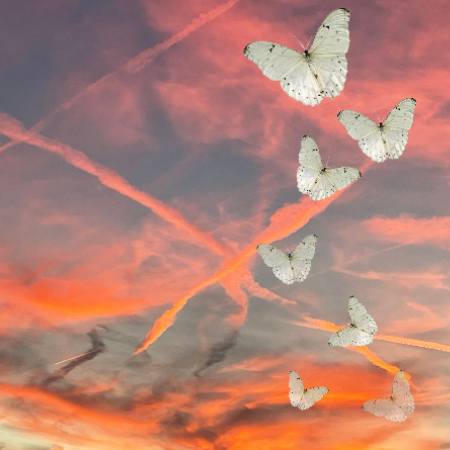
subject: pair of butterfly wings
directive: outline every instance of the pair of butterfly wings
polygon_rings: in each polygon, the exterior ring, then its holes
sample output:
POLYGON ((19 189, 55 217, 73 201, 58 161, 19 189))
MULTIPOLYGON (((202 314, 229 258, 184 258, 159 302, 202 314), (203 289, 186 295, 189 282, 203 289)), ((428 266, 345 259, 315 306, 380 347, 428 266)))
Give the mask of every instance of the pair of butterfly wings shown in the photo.
POLYGON ((299 154, 299 167, 297 173, 297 185, 300 192, 309 195, 312 200, 320 200, 325 198, 346 187, 358 179, 361 175, 357 169, 350 167, 342 167, 331 169, 324 167, 322 162, 317 144, 310 136, 303 136, 301 143, 301 148, 299 154))
POLYGON ((375 321, 368 313, 365 307, 354 297, 350 297, 348 304, 348 310, 351 321, 350 325, 332 335, 329 340, 329 346, 336 346, 345 347, 350 345, 355 346, 362 346, 370 344, 373 340, 374 335, 377 331, 377 326, 375 321))
POLYGON ((382 399, 370 400, 364 403, 363 408, 366 411, 379 417, 383 417, 394 422, 401 422, 406 420, 414 411, 414 400, 410 391, 408 382, 405 377, 404 373, 400 371, 395 375, 392 388, 392 396, 388 399, 382 399))
POLYGON ((287 254, 272 245, 260 244, 257 248, 258 252, 267 266, 271 267, 274 274, 279 280, 286 284, 291 284, 295 282, 301 282, 305 280, 309 273, 311 267, 311 263, 315 253, 315 249, 317 240, 317 236, 313 235, 309 235, 297 246, 293 252, 287 254))
POLYGON ((357 141, 361 149, 368 157, 377 162, 382 162, 389 158, 392 159, 398 159, 402 154, 405 148, 408 137, 408 132, 412 125, 416 100, 412 98, 408 98, 399 102, 388 115, 384 122, 378 124, 365 116, 357 112, 349 110, 341 111, 338 115, 338 119, 344 126, 351 137, 357 141))
POLYGON ((291 97, 307 105, 313 106, 318 104, 326 97, 334 97, 340 94, 344 86, 347 73, 347 61, 345 55, 350 47, 349 28, 350 11, 341 8, 331 12, 325 19, 317 30, 312 43, 306 52, 301 53, 276 43, 257 41, 245 46, 244 55, 258 66, 265 76, 272 80, 279 81, 284 91, 291 97))
POLYGON ((319 387, 314 387, 306 389, 305 388, 300 376, 294 371, 289 371, 289 397, 291 405, 300 409, 300 410, 304 410, 308 409, 325 396, 328 392, 328 388, 323 386, 319 387))

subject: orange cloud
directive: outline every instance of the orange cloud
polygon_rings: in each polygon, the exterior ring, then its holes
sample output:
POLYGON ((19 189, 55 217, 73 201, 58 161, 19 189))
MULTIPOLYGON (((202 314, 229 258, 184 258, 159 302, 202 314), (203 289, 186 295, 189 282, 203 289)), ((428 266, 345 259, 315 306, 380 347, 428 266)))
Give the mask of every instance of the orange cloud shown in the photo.
POLYGON ((363 229, 380 240, 404 244, 430 244, 450 249, 450 241, 449 237, 450 223, 450 217, 446 216, 419 218, 406 215, 402 215, 394 218, 382 217, 374 217, 368 220, 362 222, 363 229))

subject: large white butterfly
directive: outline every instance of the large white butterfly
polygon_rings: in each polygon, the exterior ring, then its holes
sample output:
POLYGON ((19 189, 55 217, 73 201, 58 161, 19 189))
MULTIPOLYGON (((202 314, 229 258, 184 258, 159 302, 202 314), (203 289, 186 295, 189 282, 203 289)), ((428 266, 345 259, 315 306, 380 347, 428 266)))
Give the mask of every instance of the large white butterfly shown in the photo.
POLYGON ((317 239, 317 235, 309 235, 303 239, 293 252, 287 254, 272 245, 264 244, 257 245, 257 250, 260 255, 267 266, 271 267, 275 276, 285 284, 291 284, 295 282, 301 282, 305 280, 309 273, 311 266, 311 262, 314 256, 317 239))
POLYGON ((394 422, 404 422, 415 410, 414 399, 410 391, 408 382, 403 372, 399 370, 394 378, 392 389, 392 396, 388 399, 379 399, 366 401, 363 405, 364 410, 379 417, 383 417, 394 422))
POLYGON ((349 48, 350 39, 349 34, 349 26, 350 12, 342 8, 333 11, 327 16, 316 32, 310 47, 303 52, 299 52, 275 43, 260 41, 253 42, 247 45, 244 50, 244 55, 258 66, 265 76, 272 80, 280 81, 281 87, 291 97, 307 105, 313 106, 318 104, 326 97, 335 97, 339 95, 345 84, 347 72, 347 60, 345 55, 349 48))
POLYGON ((294 371, 289 371, 289 397, 291 405, 300 409, 301 410, 305 410, 310 408, 317 402, 323 398, 328 392, 328 388, 324 386, 305 389, 303 382, 300 376, 294 371))
POLYGON ((344 126, 351 137, 357 141, 361 149, 368 157, 377 162, 382 162, 389 158, 392 159, 398 159, 404 151, 408 137, 408 132, 411 127, 413 122, 416 100, 412 98, 406 98, 401 101, 393 108, 384 121, 378 124, 360 113, 349 110, 344 110, 338 113, 338 119, 344 126))
POLYGON ((321 159, 317 144, 311 137, 306 135, 302 138, 299 156, 299 161, 300 165, 297 171, 297 185, 300 192, 309 195, 312 200, 320 200, 330 196, 337 191, 346 187, 361 177, 361 173, 357 169, 350 167, 343 167, 331 169, 324 166, 321 159))
POLYGON ((351 320, 351 324, 345 328, 335 333, 329 338, 329 346, 336 346, 345 347, 350 345, 355 346, 364 346, 371 343, 378 328, 373 318, 368 313, 365 307, 353 296, 350 296, 348 303, 348 312, 351 320))

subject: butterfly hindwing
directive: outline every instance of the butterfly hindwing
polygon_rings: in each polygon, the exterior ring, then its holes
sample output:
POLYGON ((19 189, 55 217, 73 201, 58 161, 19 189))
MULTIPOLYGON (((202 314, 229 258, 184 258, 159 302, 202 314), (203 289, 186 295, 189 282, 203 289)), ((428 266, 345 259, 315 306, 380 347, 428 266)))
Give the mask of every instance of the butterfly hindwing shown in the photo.
POLYGON ((299 406, 304 393, 304 386, 301 378, 297 372, 293 371, 289 371, 289 396, 290 402, 293 407, 297 407, 299 406))

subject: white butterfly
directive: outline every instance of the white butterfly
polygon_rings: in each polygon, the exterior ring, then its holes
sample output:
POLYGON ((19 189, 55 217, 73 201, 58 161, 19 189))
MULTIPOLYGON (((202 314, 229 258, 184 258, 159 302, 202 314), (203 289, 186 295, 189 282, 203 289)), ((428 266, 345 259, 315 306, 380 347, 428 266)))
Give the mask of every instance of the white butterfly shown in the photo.
POLYGON ((388 399, 379 399, 366 401, 363 405, 364 410, 379 417, 383 417, 394 422, 404 422, 414 411, 414 399, 410 391, 408 382, 403 372, 399 370, 394 378, 392 389, 392 396, 388 399))
POLYGON ((357 346, 364 346, 370 344, 373 340, 373 338, 378 329, 374 320, 368 313, 365 307, 353 296, 350 296, 348 304, 348 312, 351 319, 351 324, 347 327, 335 333, 329 338, 329 346, 336 346, 345 347, 350 345, 357 346))
POLYGON ((384 121, 378 124, 365 116, 357 112, 349 110, 344 110, 338 113, 338 119, 344 126, 351 137, 357 140, 359 145, 362 150, 368 157, 377 162, 382 162, 389 158, 392 159, 398 159, 402 154, 405 148, 408 137, 408 132, 411 127, 413 122, 416 100, 412 98, 406 98, 401 101, 393 108, 384 121))
POLYGON ((317 144, 311 137, 306 135, 302 138, 299 156, 299 161, 300 165, 297 171, 297 185, 300 192, 309 195, 312 200, 320 200, 330 196, 337 191, 346 187, 361 177, 361 173, 357 169, 350 167, 343 167, 331 169, 323 166, 317 144))
POLYGON ((257 250, 260 255, 267 266, 271 267, 275 276, 285 284, 291 284, 295 282, 301 282, 305 280, 309 273, 311 266, 311 262, 314 256, 317 239, 317 235, 309 235, 303 239, 293 252, 287 254, 272 245, 263 244, 257 245, 257 250))
POLYGON ((318 104, 326 97, 335 97, 339 95, 345 84, 347 72, 347 60, 345 55, 350 47, 349 26, 350 12, 342 8, 333 11, 327 16, 316 32, 311 46, 303 52, 299 52, 275 43, 260 41, 253 42, 247 45, 244 50, 244 55, 258 66, 265 76, 272 80, 280 81, 281 87, 291 97, 307 105, 313 106, 318 104))
POLYGON ((310 408, 317 402, 323 398, 328 392, 328 388, 324 386, 305 389, 301 377, 297 373, 293 371, 289 371, 289 397, 291 405, 300 409, 301 410, 305 410, 310 408))

